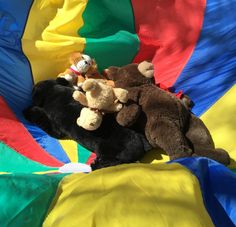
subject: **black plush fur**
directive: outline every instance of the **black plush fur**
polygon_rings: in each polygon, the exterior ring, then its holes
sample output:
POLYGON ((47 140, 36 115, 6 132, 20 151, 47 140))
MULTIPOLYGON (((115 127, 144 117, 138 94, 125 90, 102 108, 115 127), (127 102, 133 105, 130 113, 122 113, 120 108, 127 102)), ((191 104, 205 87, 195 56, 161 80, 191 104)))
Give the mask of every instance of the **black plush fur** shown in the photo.
POLYGON ((95 162, 91 165, 93 170, 104 167, 111 166, 123 163, 130 163, 139 160, 147 151, 151 149, 151 145, 147 141, 144 135, 134 131, 134 130, 122 127, 117 123, 113 114, 108 114, 104 117, 102 125, 96 131, 88 131, 78 126, 76 123, 77 118, 79 117, 82 106, 72 98, 72 94, 74 90, 66 80, 62 78, 57 78, 59 79, 42 81, 35 85, 32 92, 32 105, 24 111, 24 115, 27 120, 37 125, 50 135, 53 137, 60 139, 72 139, 88 149, 95 152, 97 156, 95 162))

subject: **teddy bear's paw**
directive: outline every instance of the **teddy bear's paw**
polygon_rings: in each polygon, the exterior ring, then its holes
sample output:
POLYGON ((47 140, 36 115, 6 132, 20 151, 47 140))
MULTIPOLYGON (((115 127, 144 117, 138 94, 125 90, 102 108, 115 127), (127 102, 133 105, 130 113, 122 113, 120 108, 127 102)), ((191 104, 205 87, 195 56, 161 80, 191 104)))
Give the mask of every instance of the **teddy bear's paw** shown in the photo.
POLYGON ((115 111, 117 111, 117 112, 121 110, 123 106, 121 103, 117 103, 115 106, 115 111))
POLYGON ((123 90, 120 94, 119 101, 123 103, 127 103, 128 99, 128 91, 123 89, 123 90))
POLYGON ((152 63, 147 61, 145 61, 141 62, 138 66, 138 69, 143 75, 144 76, 148 78, 150 78, 154 77, 154 67, 152 63))
POLYGON ((230 157, 228 153, 228 152, 221 148, 216 148, 215 151, 217 158, 218 156, 218 161, 223 164, 227 166, 228 165, 230 164, 230 157))
POLYGON ((75 100, 78 101, 80 100, 83 95, 84 94, 80 91, 76 90, 77 91, 74 91, 72 95, 75 100))
POLYGON ((114 88, 113 90, 115 95, 120 102, 125 103, 128 101, 128 91, 124 89, 120 88, 114 88))
POLYGON ((230 164, 230 157, 228 153, 223 149, 219 148, 215 148, 217 149, 202 149, 201 152, 198 151, 191 156, 196 157, 206 157, 214 160, 222 164, 227 166, 228 165, 230 164))

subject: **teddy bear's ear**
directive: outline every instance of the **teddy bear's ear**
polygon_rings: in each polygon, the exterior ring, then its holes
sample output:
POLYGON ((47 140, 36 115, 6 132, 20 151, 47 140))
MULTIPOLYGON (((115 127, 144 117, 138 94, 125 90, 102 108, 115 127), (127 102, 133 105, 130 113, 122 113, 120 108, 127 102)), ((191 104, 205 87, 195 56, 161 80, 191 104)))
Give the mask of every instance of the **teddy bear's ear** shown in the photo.
POLYGON ((70 64, 73 64, 77 62, 82 59, 82 54, 79 52, 75 52, 71 54, 69 60, 70 64))
POLYGON ((105 78, 109 79, 114 80, 118 71, 120 68, 115 66, 111 66, 108 68, 103 70, 105 71, 102 72, 103 76, 105 76, 105 78))
POLYGON ((144 62, 139 63, 138 68, 139 72, 144 76, 147 78, 153 78, 154 76, 154 65, 150 62, 146 61, 142 61, 144 62))

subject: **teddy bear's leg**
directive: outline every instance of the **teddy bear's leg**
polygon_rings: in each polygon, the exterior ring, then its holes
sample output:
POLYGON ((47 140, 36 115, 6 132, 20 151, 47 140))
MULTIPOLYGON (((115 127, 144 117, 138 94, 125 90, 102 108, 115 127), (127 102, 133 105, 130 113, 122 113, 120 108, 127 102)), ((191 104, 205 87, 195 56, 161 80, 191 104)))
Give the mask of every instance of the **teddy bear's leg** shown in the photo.
POLYGON ((213 149, 207 149, 203 148, 200 150, 194 150, 193 157, 206 157, 214 160, 226 166, 230 164, 230 157, 228 153, 223 149, 219 148, 213 149))
POLYGON ((66 137, 66 135, 61 132, 59 128, 56 127, 56 125, 53 125, 47 115, 43 109, 37 106, 33 106, 28 108, 23 111, 24 117, 30 122, 35 124, 46 132, 51 136, 60 139, 62 139, 66 137))
POLYGON ((114 93, 116 97, 120 102, 125 103, 127 102, 128 98, 128 91, 124 89, 120 88, 113 88, 114 93))
POLYGON ((84 95, 85 94, 79 91, 74 91, 72 95, 75 100, 79 102, 81 102, 79 103, 85 106, 88 106, 88 102, 86 96, 84 95))
POLYGON ((124 107, 118 112, 116 116, 116 120, 121 126, 126 127, 132 126, 137 120, 141 113, 141 107, 138 105, 134 103, 129 105, 124 105, 124 107))
POLYGON ((213 140, 209 131, 205 125, 202 120, 192 114, 190 119, 189 128, 186 134, 186 136, 192 144, 193 145, 193 149, 194 151, 193 156, 201 156, 210 158, 215 160, 225 165, 228 165, 230 161, 230 158, 228 154, 225 150, 218 148, 216 150, 213 140))
POLYGON ((189 157, 191 156, 193 152, 188 141, 177 122, 175 122, 171 119, 170 119, 163 117, 157 119, 153 119, 147 123, 145 131, 147 139, 154 148, 160 148, 164 150, 169 156, 170 160, 173 160, 179 158, 185 157, 189 157))

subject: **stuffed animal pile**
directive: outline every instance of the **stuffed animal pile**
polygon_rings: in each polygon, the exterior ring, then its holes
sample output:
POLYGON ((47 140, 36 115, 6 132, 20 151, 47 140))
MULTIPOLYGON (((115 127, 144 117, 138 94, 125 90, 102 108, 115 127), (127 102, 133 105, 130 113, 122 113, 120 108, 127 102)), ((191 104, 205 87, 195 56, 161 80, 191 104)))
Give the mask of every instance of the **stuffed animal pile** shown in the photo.
POLYGON ((85 106, 81 111, 80 115, 77 120, 77 124, 87 130, 96 130, 100 126, 102 122, 102 118, 105 112, 116 112, 120 111, 122 107, 122 103, 126 103, 128 96, 128 91, 124 89, 120 88, 114 88, 111 86, 106 84, 105 80, 86 79, 82 86, 82 90, 85 92, 78 91, 74 91, 73 98, 81 104, 85 106))
POLYGON ((122 67, 110 67, 104 71, 107 77, 107 78, 114 81, 116 87, 123 88, 128 90, 128 100, 122 109, 117 114, 116 118, 118 123, 125 127, 130 127, 145 134, 147 139, 153 148, 161 148, 168 154, 171 160, 184 157, 197 156, 201 156, 208 157, 227 165, 229 164, 230 160, 228 153, 224 150, 220 148, 215 148, 211 135, 207 128, 201 120, 189 111, 189 101, 187 96, 182 100, 178 98, 172 93, 164 91, 157 86, 153 84, 153 78, 150 76, 145 78, 145 73, 140 72, 138 64, 130 64, 122 67))
MULTIPOLYGON (((100 79, 104 80, 105 78, 98 72, 97 65, 96 61, 89 56, 84 54, 82 54, 79 52, 75 52, 70 55, 69 59, 70 67, 68 68, 63 72, 58 75, 58 78, 63 78, 71 83, 75 88, 76 89, 80 88, 85 80, 89 78, 100 79)), ((114 83, 112 81, 106 80, 106 83, 114 87, 114 83)))
POLYGON ((63 72, 58 75, 58 77, 63 78, 70 82, 74 85, 80 86, 80 84, 84 82, 87 77, 97 75, 97 65, 95 61, 89 56, 84 54, 78 53, 80 52, 76 52, 72 54, 71 53, 69 60, 71 66, 68 68, 63 72))
POLYGON ((94 75, 98 75, 96 63, 89 56, 81 55, 78 62, 73 56, 71 62, 73 64, 70 69, 59 75, 67 80, 75 81, 75 69, 83 68, 80 72, 83 78, 77 79, 77 86, 79 82, 83 91, 75 91, 72 97, 84 106, 77 120, 77 125, 88 130, 95 130, 100 127, 104 113, 116 113, 116 119, 119 124, 124 127, 129 127, 144 134, 153 148, 161 148, 168 154, 171 160, 184 157, 197 156, 203 156, 211 158, 228 166, 230 160, 227 152, 222 149, 216 149, 210 133, 202 121, 191 113, 191 101, 188 96, 183 95, 182 99, 177 98, 173 93, 166 91, 155 85, 153 76, 154 72, 153 65, 149 62, 144 61, 139 64, 131 64, 121 67, 116 67, 112 66, 104 71, 103 76, 95 78, 94 75), (111 85, 106 81, 112 81, 111 85), (85 61, 88 63, 89 67, 86 65, 85 61), (89 68, 93 65, 92 70, 89 68))
MULTIPOLYGON (((122 88, 114 88, 114 84, 113 80, 108 80, 103 77, 98 79, 90 79, 92 78, 85 79, 81 86, 82 91, 75 91, 73 94, 73 98, 81 104, 85 106, 82 110, 80 115, 77 120, 77 124, 87 130, 95 130, 101 125, 103 116, 106 113, 118 112, 122 109, 123 105, 121 104, 127 103, 128 91, 122 88)), ((143 79, 148 78, 153 78, 154 72, 152 63, 145 61, 138 65, 138 69, 140 73, 144 75, 143 79)))

